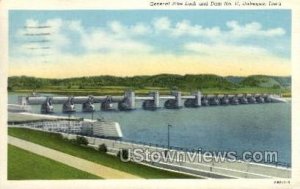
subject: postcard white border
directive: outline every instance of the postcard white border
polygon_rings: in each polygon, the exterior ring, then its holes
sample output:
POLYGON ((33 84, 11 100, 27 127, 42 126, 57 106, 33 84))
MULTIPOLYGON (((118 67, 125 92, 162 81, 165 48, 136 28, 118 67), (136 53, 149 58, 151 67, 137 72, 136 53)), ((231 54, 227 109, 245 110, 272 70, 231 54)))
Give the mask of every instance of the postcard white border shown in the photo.
MULTIPOLYGON (((76 189, 87 188, 128 188, 132 189, 139 188, 208 188, 292 188, 300 187, 300 171, 300 166, 299 162, 300 158, 300 10, 300 3, 295 0, 276 0, 284 5, 280 7, 204 7, 188 8, 191 9, 276 9, 288 9, 292 10, 292 178, 290 179, 206 179, 202 180, 190 179, 174 179, 170 180, 166 179, 136 180, 79 180, 53 181, 7 181, 7 175, 6 171, 7 163, 7 109, 7 88, 8 54, 8 10, 72 10, 105 9, 109 10, 124 9, 163 9, 167 10, 176 9, 188 9, 186 8, 164 8, 166 7, 154 8, 149 6, 150 0, 10 0, 0 1, 0 93, 0 184, 0 188, 16 189, 21 188, 35 189, 36 188, 72 188, 76 189), (290 180, 292 184, 273 184, 274 180, 290 180)), ((217 0, 221 2, 226 0, 217 0)), ((235 0, 227 0, 232 2, 235 0)), ((259 0, 262 1, 269 2, 264 0, 259 0)))

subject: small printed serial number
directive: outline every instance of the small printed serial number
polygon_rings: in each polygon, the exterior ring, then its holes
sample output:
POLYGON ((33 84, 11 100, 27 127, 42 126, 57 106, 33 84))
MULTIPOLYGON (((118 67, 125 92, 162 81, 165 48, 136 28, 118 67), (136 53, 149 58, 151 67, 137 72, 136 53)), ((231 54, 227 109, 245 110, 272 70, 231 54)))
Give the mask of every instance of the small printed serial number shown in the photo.
POLYGON ((290 180, 277 180, 272 183, 276 184, 290 184, 290 180))

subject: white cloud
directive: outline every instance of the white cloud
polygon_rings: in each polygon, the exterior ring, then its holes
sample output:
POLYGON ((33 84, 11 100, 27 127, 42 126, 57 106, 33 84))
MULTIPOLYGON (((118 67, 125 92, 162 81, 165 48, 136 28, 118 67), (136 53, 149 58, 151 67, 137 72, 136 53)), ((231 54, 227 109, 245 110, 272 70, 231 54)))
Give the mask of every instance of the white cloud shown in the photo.
POLYGON ((24 43, 15 48, 19 53, 28 56, 37 56, 45 54, 56 54, 63 53, 62 49, 69 46, 72 43, 68 36, 68 31, 77 32, 80 36, 81 45, 88 51, 113 52, 148 52, 152 50, 151 46, 134 39, 134 36, 143 35, 151 29, 142 23, 140 23, 130 26, 126 26, 117 21, 108 22, 106 28, 100 28, 87 29, 83 27, 80 20, 72 20, 52 19, 48 20, 45 22, 40 22, 37 20, 30 19, 25 22, 25 27, 17 31, 17 38, 24 43), (46 40, 50 43, 32 43, 32 41, 39 41, 41 40, 46 40), (50 33, 50 36, 36 36, 40 33, 50 33), (34 28, 39 26, 50 26, 46 28, 34 28), (43 49, 46 44, 50 49, 43 49), (33 35, 25 35, 29 33, 33 35))
POLYGON ((164 32, 164 33, 174 37, 188 36, 197 37, 209 38, 211 40, 236 40, 241 38, 262 37, 271 37, 282 36, 285 34, 285 30, 283 28, 279 28, 263 29, 262 25, 258 22, 254 22, 248 23, 244 25, 240 25, 237 21, 230 21, 225 24, 229 30, 221 30, 218 26, 208 27, 204 27, 200 25, 194 24, 194 25, 188 20, 183 20, 176 23, 172 23, 168 17, 162 17, 154 19, 153 23, 153 27, 156 33, 160 33, 164 32))
POLYGON ((154 28, 156 34, 162 34, 168 35, 172 37, 183 37, 181 36, 201 37, 206 38, 207 36, 210 40, 222 35, 222 32, 219 27, 206 28, 200 25, 194 25, 188 20, 183 20, 172 24, 171 20, 167 17, 160 17, 162 18, 158 18, 154 19, 153 24, 153 30, 154 28))
POLYGON ((152 47, 146 44, 125 37, 115 36, 111 34, 101 30, 97 30, 87 33, 82 34, 82 44, 87 50, 92 51, 100 51, 117 52, 121 53, 122 52, 148 52, 152 50, 152 47))
POLYGON ((285 34, 285 30, 281 28, 275 28, 264 30, 263 31, 262 26, 260 23, 256 22, 249 23, 244 25, 240 25, 237 21, 230 21, 226 23, 227 27, 230 29, 228 33, 230 35, 234 37, 235 38, 257 37, 272 37, 281 36, 285 34))
POLYGON ((25 26, 28 27, 37 27, 39 24, 37 20, 30 19, 29 18, 26 22, 25 26))
POLYGON ((137 23, 136 25, 130 26, 129 31, 134 34, 137 35, 143 35, 148 34, 152 32, 152 29, 148 26, 142 23, 137 23))
POLYGON ((135 37, 133 36, 143 35, 147 34, 151 32, 151 28, 142 23, 138 23, 131 25, 124 25, 117 21, 112 21, 107 23, 108 29, 108 30, 116 35, 123 36, 127 36, 135 37))
POLYGON ((81 35, 81 44, 86 50, 91 51, 121 53, 122 52, 126 53, 129 52, 148 52, 152 50, 151 46, 137 40, 133 39, 133 37, 136 33, 136 35, 147 32, 147 28, 141 24, 134 25, 131 27, 127 27, 116 21, 112 21, 107 24, 108 29, 104 28, 95 28, 92 30, 85 30, 82 26, 80 22, 70 22, 69 27, 70 30, 77 32, 81 35))
POLYGON ((126 29, 122 26, 124 25, 121 25, 121 23, 117 21, 111 21, 113 22, 109 22, 108 25, 112 32, 118 34, 123 34, 121 33, 125 32, 126 29))
POLYGON ((75 31, 79 33, 85 32, 84 31, 84 29, 83 28, 80 20, 70 20, 72 21, 67 21, 67 24, 66 25, 70 30, 75 31))
POLYGON ((139 40, 135 39, 136 36, 143 35, 149 32, 151 29, 142 23, 139 23, 129 26, 124 25, 117 21, 112 21, 107 23, 106 27, 96 27, 92 29, 85 29, 82 25, 80 21, 69 21, 68 27, 71 31, 78 32, 81 37, 80 41, 82 46, 88 51, 99 52, 97 53, 104 52, 116 53, 141 52, 149 52, 154 49, 151 46, 139 41, 139 40))
POLYGON ((140 36, 145 36, 150 34, 156 37, 163 37, 168 36, 172 38, 171 40, 178 40, 175 38, 190 37, 189 41, 184 41, 182 48, 187 51, 202 54, 224 56, 228 53, 234 54, 239 52, 251 54, 267 53, 267 50, 259 46, 247 45, 247 43, 239 44, 239 40, 246 38, 251 38, 255 39, 259 37, 271 38, 285 35, 285 30, 281 28, 273 28, 265 29, 259 22, 252 22, 243 25, 236 21, 230 21, 226 23, 227 29, 222 29, 217 26, 206 27, 192 23, 188 20, 182 20, 177 22, 173 22, 167 17, 154 18, 149 24, 139 22, 131 25, 127 25, 115 20, 107 22, 105 26, 90 28, 85 28, 82 24, 80 20, 73 20, 51 19, 44 22, 39 22, 38 20, 28 19, 25 24, 29 28, 22 28, 16 33, 25 43, 17 49, 24 54, 30 55, 36 55, 39 51, 27 50, 29 49, 42 47, 45 44, 30 44, 29 37, 24 34, 32 32, 34 34, 41 32, 51 33, 51 35, 43 37, 52 42, 50 44, 52 53, 61 53, 65 47, 69 47, 72 43, 69 33, 71 31, 79 34, 80 38, 80 45, 89 53, 101 53, 105 52, 116 53, 148 53, 155 50, 155 48, 143 40, 140 36), (31 27, 48 26, 50 28, 36 29, 31 27), (28 48, 28 45, 34 45, 28 48))
POLYGON ((171 34, 174 36, 179 36, 188 35, 196 37, 200 36, 204 37, 208 37, 213 38, 221 35, 221 32, 219 28, 220 27, 204 28, 200 25, 192 25, 189 20, 184 20, 182 21, 177 23, 175 27, 172 30, 171 34))
POLYGON ((242 54, 251 56, 256 55, 256 56, 270 54, 273 47, 270 47, 270 50, 263 47, 257 43, 256 45, 252 44, 248 44, 241 39, 261 40, 262 37, 266 40, 274 40, 274 37, 280 37, 285 35, 285 30, 281 28, 273 28, 265 29, 260 23, 256 22, 252 22, 242 25, 235 21, 230 21, 226 23, 227 29, 221 30, 219 26, 206 27, 200 26, 202 25, 193 24, 188 20, 183 20, 176 23, 172 23, 170 19, 166 17, 162 17, 154 20, 153 26, 157 34, 163 34, 174 38, 185 37, 192 37, 193 41, 187 42, 189 41, 184 42, 183 49, 189 52, 194 53, 198 53, 202 55, 224 57, 233 55, 238 56, 242 54))
MULTIPOLYGON (((142 22, 131 24, 125 24, 118 21, 112 21, 101 27, 96 25, 93 28, 87 27, 79 20, 71 20, 51 19, 45 22, 40 22, 37 20, 30 19, 26 21, 25 25, 34 27, 43 25, 47 25, 52 27, 43 29, 23 28, 16 32, 21 43, 13 43, 14 47, 22 54, 29 55, 28 58, 20 57, 16 56, 11 58, 10 75, 21 75, 24 73, 46 77, 64 77, 78 76, 78 74, 87 75, 109 74, 126 76, 127 75, 169 73, 176 73, 180 74, 191 73, 213 73, 222 75, 226 75, 234 73, 238 75, 259 74, 286 74, 290 73, 290 68, 289 59, 276 56, 270 53, 275 48, 285 50, 281 44, 288 44, 280 41, 269 49, 260 47, 259 43, 255 46, 243 41, 242 39, 249 38, 256 40, 260 37, 275 39, 274 37, 281 37, 285 35, 285 30, 281 28, 264 28, 260 23, 254 22, 245 24, 241 24, 236 21, 232 21, 225 23, 227 28, 223 29, 217 26, 206 27, 195 24, 188 20, 183 20, 176 22, 172 22, 167 16, 154 19, 148 23, 142 22), (31 43, 29 37, 24 35, 29 32, 33 33, 37 33, 42 31, 52 33, 49 37, 51 50, 47 50, 54 56, 46 59, 51 60, 52 64, 43 64, 44 58, 38 55, 44 53, 44 50, 39 49, 42 44, 31 43), (176 50, 184 50, 179 55, 175 53, 155 53, 155 47, 145 42, 154 38, 159 40, 155 46, 166 45, 159 41, 163 37, 167 44, 169 40, 178 40, 173 44, 182 44, 182 46, 177 45, 176 50), (80 48, 84 49, 84 53, 79 56, 64 51, 65 48, 72 48, 74 40, 78 40, 80 48), (71 34, 75 33, 80 38, 75 38, 71 34), (84 63, 85 69, 81 69, 84 63), (37 48, 31 51, 30 48, 37 48)), ((168 52, 173 52, 172 49, 168 52)))
POLYGON ((162 18, 158 18, 154 19, 153 24, 155 30, 159 32, 162 31, 168 31, 172 29, 171 26, 171 22, 169 18, 167 17, 160 17, 162 18))

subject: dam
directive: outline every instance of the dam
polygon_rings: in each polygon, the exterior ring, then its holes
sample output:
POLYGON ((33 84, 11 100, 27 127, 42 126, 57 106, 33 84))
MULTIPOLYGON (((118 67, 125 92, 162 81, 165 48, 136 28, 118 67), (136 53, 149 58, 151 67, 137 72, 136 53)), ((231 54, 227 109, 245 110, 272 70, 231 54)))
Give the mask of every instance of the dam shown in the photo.
POLYGON ((160 95, 158 91, 149 92, 148 96, 137 96, 134 91, 125 91, 124 96, 113 96, 109 95, 101 96, 42 96, 38 95, 26 96, 18 96, 18 103, 20 107, 24 107, 32 105, 41 105, 41 113, 53 113, 54 109, 53 104, 62 104, 62 112, 65 113, 77 112, 76 105, 81 105, 82 112, 91 112, 95 111, 95 104, 100 104, 100 109, 103 111, 117 110, 124 111, 128 111, 136 109, 136 101, 141 101, 143 110, 155 110, 163 107, 167 109, 179 109, 184 107, 189 108, 193 108, 211 106, 216 106, 220 105, 224 106, 229 105, 252 104, 260 104, 267 103, 284 102, 280 95, 270 94, 224 94, 214 95, 212 94, 204 95, 199 91, 194 92, 189 95, 184 95, 179 91, 173 91, 168 95, 160 95))

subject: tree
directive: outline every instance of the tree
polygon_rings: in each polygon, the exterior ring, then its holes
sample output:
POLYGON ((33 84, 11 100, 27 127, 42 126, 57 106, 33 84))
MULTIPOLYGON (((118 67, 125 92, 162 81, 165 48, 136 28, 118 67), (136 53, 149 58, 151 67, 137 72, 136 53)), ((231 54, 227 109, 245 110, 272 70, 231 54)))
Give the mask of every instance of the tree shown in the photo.
POLYGON ((98 150, 99 152, 106 153, 108 149, 107 148, 106 144, 101 144, 100 146, 99 144, 98 150))
POLYGON ((76 136, 76 143, 79 145, 84 145, 84 146, 88 145, 88 141, 85 137, 81 136, 76 136))

